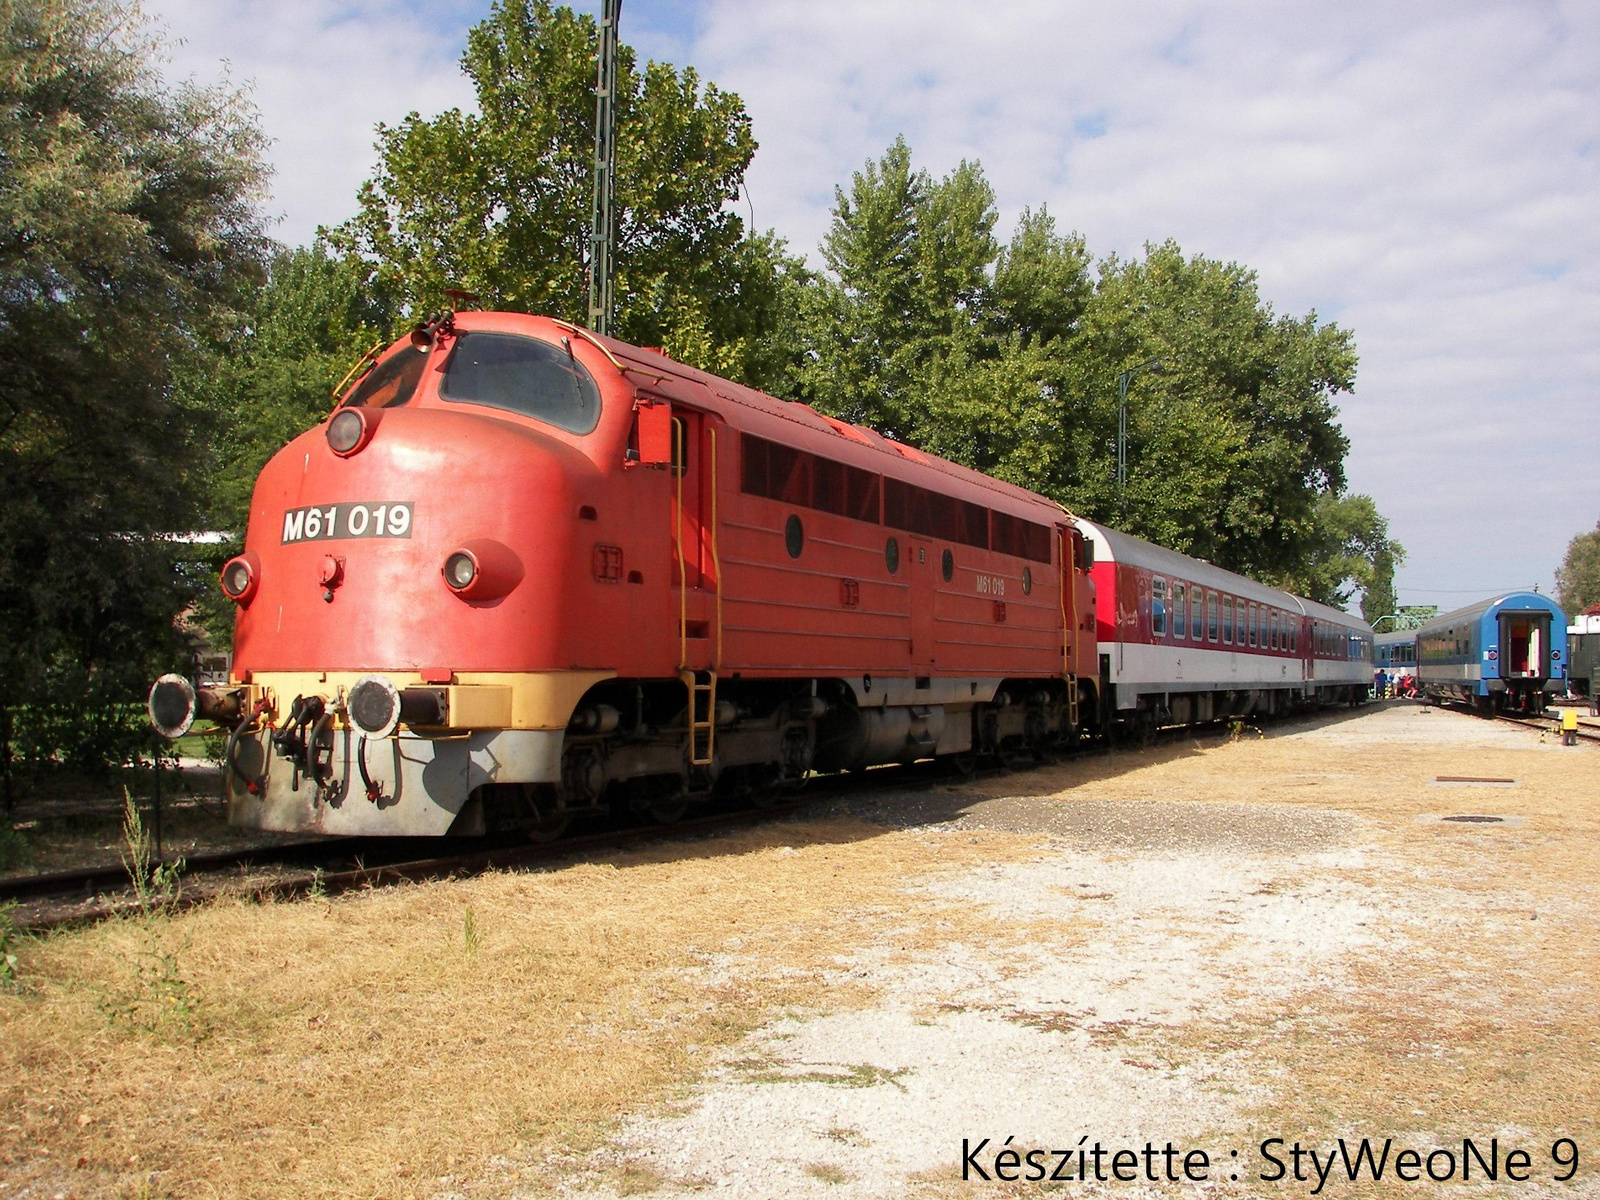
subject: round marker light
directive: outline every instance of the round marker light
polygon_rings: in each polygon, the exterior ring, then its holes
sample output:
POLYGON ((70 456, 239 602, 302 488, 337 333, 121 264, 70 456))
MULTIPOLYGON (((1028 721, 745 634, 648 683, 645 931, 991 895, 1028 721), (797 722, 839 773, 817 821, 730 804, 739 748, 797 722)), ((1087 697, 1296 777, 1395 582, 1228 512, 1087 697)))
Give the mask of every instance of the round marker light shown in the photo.
POLYGON ((234 602, 242 605, 248 602, 256 590, 258 579, 256 567, 251 553, 230 559, 223 567, 220 578, 220 584, 225 594, 234 602))
POLYGON ((477 576, 477 565, 471 554, 464 551, 459 551, 449 556, 445 565, 444 572, 447 582, 452 589, 459 591, 469 587, 477 576))
POLYGON ((384 737, 393 732, 400 721, 400 697, 398 691, 388 679, 380 675, 367 675, 357 680, 348 694, 346 702, 351 721, 369 737, 384 737))

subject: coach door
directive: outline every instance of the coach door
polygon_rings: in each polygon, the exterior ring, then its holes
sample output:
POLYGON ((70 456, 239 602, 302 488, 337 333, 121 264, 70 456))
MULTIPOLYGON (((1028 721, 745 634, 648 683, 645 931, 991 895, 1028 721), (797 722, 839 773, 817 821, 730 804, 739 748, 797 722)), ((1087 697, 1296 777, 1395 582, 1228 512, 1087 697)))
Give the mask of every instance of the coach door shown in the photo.
POLYGON ((1542 678, 1546 676, 1545 660, 1548 652, 1550 618, 1548 614, 1528 612, 1502 612, 1499 617, 1499 676, 1503 678, 1542 678))
POLYGON ((720 655, 720 625, 716 592, 717 577, 716 492, 718 481, 717 453, 720 422, 697 410, 673 406, 672 437, 674 575, 677 582, 681 665, 692 670, 713 670, 720 655))
POLYGON ((1300 647, 1304 668, 1303 678, 1308 681, 1315 679, 1315 666, 1316 624, 1314 620, 1306 619, 1296 619, 1300 632, 1300 647))
POLYGON ((916 669, 932 668, 935 663, 935 571, 939 570, 934 544, 930 540, 908 535, 906 551, 911 633, 911 664, 916 669))

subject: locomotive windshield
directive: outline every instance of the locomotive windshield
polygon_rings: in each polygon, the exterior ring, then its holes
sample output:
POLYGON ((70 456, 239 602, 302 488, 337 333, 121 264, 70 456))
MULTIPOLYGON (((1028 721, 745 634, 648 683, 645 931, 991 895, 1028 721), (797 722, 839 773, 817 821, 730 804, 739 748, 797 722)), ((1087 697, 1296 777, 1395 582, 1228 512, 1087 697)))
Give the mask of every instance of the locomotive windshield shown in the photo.
POLYGON ((395 407, 407 403, 413 396, 429 356, 405 345, 375 366, 350 393, 342 406, 395 407))
POLYGON ((440 390, 441 398, 451 402, 478 404, 522 414, 578 434, 590 433, 598 422, 600 407, 598 388, 589 373, 566 349, 533 338, 490 332, 461 333, 450 353, 440 390))

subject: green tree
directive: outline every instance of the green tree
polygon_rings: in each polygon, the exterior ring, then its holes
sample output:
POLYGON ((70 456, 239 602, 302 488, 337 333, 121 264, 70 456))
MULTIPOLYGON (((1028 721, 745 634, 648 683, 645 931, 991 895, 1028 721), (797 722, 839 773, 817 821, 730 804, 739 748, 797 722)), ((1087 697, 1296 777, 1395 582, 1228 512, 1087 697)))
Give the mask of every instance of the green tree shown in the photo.
POLYGON ((1394 569, 1406 558, 1402 547, 1388 537, 1388 523, 1367 495, 1323 493, 1318 499, 1303 568, 1281 582, 1302 595, 1343 608, 1359 590, 1362 617, 1372 623, 1384 616, 1399 613, 1393 578, 1394 569))
POLYGON ((326 418, 333 404, 332 390, 366 354, 393 340, 397 315, 381 290, 373 287, 369 265, 353 256, 336 254, 320 239, 311 246, 276 252, 270 261, 265 283, 249 297, 241 324, 215 355, 195 359, 181 382, 196 404, 215 412, 218 426, 212 438, 216 468, 211 478, 210 525, 242 535, 255 478, 270 456, 300 433, 326 418))
POLYGON ((39 757, 63 755, 89 762, 126 753, 131 729, 118 705, 139 699, 150 673, 177 651, 173 621, 193 593, 163 532, 195 528, 209 418, 172 388, 174 368, 229 326, 243 291, 258 271, 266 242, 255 206, 265 177, 254 113, 238 91, 164 88, 150 65, 160 49, 133 9, 108 0, 7 0, 0 7, 0 369, 8 384, 0 393, 0 698, 0 754, 8 765, 14 744, 39 757))
POLYGON ((1025 210, 1007 246, 996 243, 994 198, 978 164, 965 162, 940 182, 915 167, 903 138, 836 191, 833 222, 821 248, 828 270, 808 311, 813 345, 797 389, 817 407, 1059 499, 1075 511, 1241 572, 1342 603, 1358 590, 1381 600, 1398 554, 1369 498, 1345 494, 1343 460, 1349 447, 1337 420, 1336 396, 1353 388, 1357 360, 1350 332, 1317 318, 1280 316, 1261 298, 1253 271, 1182 252, 1173 242, 1148 246, 1140 259, 1107 258, 1093 271, 1082 237, 1060 234, 1047 210, 1025 210), (1115 481, 1119 374, 1152 362, 1130 382, 1127 485, 1115 481))
POLYGON ((1342 496, 1347 441, 1339 427, 1334 397, 1354 384, 1356 357, 1350 333, 1315 317, 1279 317, 1259 295, 1254 273, 1238 265, 1184 254, 1171 242, 1148 247, 1142 260, 1106 259, 1076 335, 1065 349, 1063 379, 1074 445, 1061 491, 1070 505, 1121 522, 1128 531, 1263 580, 1287 583, 1307 573, 1309 549, 1318 544, 1318 507, 1324 496, 1342 496), (1118 372, 1155 360, 1129 382, 1128 486, 1119 495, 1114 476, 1118 372))
POLYGON ((919 425, 929 412, 924 393, 931 373, 949 378, 950 368, 934 365, 952 357, 961 362, 993 356, 981 340, 989 308, 989 268, 996 256, 994 196, 978 165, 964 162, 939 182, 912 166, 910 148, 899 138, 882 157, 854 174, 850 190, 837 188, 833 221, 820 249, 831 275, 819 283, 824 293, 815 308, 813 368, 805 382, 806 397, 831 414, 871 425, 886 435, 921 445, 919 425))
MULTIPOLYGON (((416 113, 378 130, 379 170, 360 191, 360 213, 332 234, 339 247, 356 250, 376 265, 377 283, 413 312, 442 306, 446 287, 471 289, 484 307, 534 312, 587 322, 586 258, 589 232, 597 33, 594 18, 541 0, 497 0, 487 18, 472 29, 461 63, 477 92, 478 113, 451 110, 431 119, 416 113)), ((619 336, 725 374, 749 378, 748 364, 775 365, 761 342, 782 329, 783 273, 796 267, 775 238, 750 239, 733 208, 756 145, 740 98, 701 81, 695 71, 652 62, 640 70, 630 46, 618 50, 616 101, 616 325, 619 336)))
POLYGON ((1574 537, 1569 544, 1563 562, 1556 572, 1557 601, 1569 616, 1581 614, 1586 608, 1600 603, 1600 521, 1594 530, 1574 537))

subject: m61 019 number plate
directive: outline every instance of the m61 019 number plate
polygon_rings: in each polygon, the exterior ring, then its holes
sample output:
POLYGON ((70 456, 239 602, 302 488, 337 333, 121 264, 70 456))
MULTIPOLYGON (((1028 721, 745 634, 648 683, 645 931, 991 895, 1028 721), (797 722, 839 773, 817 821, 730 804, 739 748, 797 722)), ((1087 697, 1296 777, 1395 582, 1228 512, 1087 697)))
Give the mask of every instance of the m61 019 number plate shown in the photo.
POLYGON ((384 537, 407 538, 412 534, 412 502, 371 502, 367 503, 345 503, 299 508, 285 511, 281 544, 336 539, 384 537))

